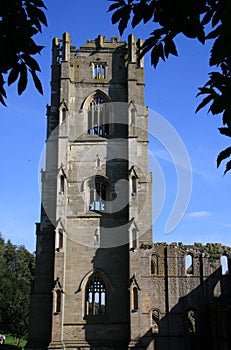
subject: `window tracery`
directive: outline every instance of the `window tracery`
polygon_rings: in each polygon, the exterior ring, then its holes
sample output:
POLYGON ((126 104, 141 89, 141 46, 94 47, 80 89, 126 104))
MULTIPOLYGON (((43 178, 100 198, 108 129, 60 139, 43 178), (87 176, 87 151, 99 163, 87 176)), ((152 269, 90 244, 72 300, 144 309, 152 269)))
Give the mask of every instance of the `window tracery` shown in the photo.
POLYGON ((105 315, 106 313, 106 303, 107 295, 106 287, 105 283, 103 279, 98 273, 93 273, 95 274, 91 275, 86 286, 86 295, 85 312, 86 316, 96 316, 105 315))
POLYGON ((98 94, 97 94, 95 95, 94 95, 88 106, 88 112, 87 110, 88 118, 88 134, 91 135, 96 135, 104 137, 107 137, 109 134, 109 115, 107 106, 105 98, 104 98, 98 94))
POLYGON ((97 176, 89 182, 90 194, 90 199, 89 210, 92 211, 104 211, 106 208, 107 195, 108 189, 108 185, 105 180, 101 177, 97 176))

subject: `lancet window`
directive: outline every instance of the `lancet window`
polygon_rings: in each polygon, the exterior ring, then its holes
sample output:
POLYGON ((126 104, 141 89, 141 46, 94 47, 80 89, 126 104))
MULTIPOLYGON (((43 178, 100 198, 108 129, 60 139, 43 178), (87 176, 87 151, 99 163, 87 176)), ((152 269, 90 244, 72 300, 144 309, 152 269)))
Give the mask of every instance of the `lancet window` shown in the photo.
POLYGON ((109 134, 109 114, 108 107, 105 100, 102 96, 98 95, 94 95, 88 107, 88 134, 91 135, 96 135, 104 137, 107 137, 109 134))
POLYGON ((105 283, 103 279, 98 273, 94 273, 89 279, 86 288, 86 295, 85 312, 86 316, 98 316, 105 315, 106 313, 106 303, 107 295, 106 287, 105 283))
POLYGON ((96 177, 89 182, 90 192, 90 199, 89 210, 92 211, 104 211, 106 208, 107 193, 108 189, 108 185, 105 180, 101 177, 96 177))

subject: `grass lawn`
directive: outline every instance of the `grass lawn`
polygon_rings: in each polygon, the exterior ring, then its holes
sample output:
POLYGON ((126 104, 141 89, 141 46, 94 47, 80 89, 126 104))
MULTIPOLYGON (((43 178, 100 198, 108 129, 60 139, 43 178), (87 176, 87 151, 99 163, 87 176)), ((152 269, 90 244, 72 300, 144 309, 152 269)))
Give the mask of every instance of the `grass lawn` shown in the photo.
MULTIPOLYGON (((14 337, 10 335, 6 334, 5 333, 6 341, 4 345, 0 345, 0 350, 8 350, 12 349, 12 350, 16 348, 17 343, 17 339, 14 337)), ((21 339, 23 340, 20 340, 20 342, 19 346, 22 348, 24 348, 25 344, 26 344, 26 340, 25 339, 21 339)))

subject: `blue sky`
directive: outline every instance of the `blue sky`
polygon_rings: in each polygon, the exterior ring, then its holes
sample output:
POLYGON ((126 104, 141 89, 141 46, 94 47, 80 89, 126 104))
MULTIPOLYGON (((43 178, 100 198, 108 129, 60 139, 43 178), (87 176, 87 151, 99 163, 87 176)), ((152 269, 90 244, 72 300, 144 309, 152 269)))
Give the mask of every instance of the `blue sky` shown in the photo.
MULTIPOLYGON (((163 208, 153 227, 153 241, 179 242, 190 244, 194 242, 220 242, 226 245, 231 245, 231 213, 229 191, 231 173, 223 177, 223 168, 216 170, 216 158, 219 152, 229 145, 229 139, 219 135, 217 129, 221 124, 220 117, 213 117, 204 109, 195 116, 195 110, 200 100, 196 96, 198 87, 203 85, 207 80, 209 49, 209 45, 203 46, 194 41, 188 41, 180 37, 177 43, 180 58, 172 57, 165 63, 161 62, 156 71, 150 65, 150 56, 145 57, 145 104, 168 120, 175 129, 183 141, 191 159, 193 175, 193 182, 191 198, 186 212, 178 226, 169 234, 165 234, 165 227, 175 200, 177 189, 177 180, 175 167, 162 144, 150 136, 150 151, 155 157, 163 173, 166 190, 166 194, 163 208)), ((64 31, 70 32, 73 44, 78 47, 90 39, 95 39, 100 33, 108 38, 119 35, 117 27, 112 25, 110 19, 111 15, 106 12, 110 2, 103 0, 98 1, 92 0, 66 0, 65 5, 58 1, 46 0, 48 25, 38 39, 45 47, 38 59, 42 70, 40 77, 43 83, 44 95, 40 96, 30 83, 28 89, 21 97, 17 96, 14 86, 8 89, 7 108, 0 106, 1 120, 1 173, 0 230, 6 239, 11 239, 13 243, 25 245, 31 251, 35 251, 35 222, 39 221, 40 210, 39 177, 39 162, 45 140, 46 126, 46 104, 50 104, 50 84, 51 42, 53 37, 61 37, 64 31)), ((159 190, 155 172, 153 176, 153 211, 158 205, 159 190)), ((152 30, 150 25, 140 27, 134 31, 137 37, 146 38, 152 30)), ((131 30, 127 29, 122 39, 126 39, 131 30)))

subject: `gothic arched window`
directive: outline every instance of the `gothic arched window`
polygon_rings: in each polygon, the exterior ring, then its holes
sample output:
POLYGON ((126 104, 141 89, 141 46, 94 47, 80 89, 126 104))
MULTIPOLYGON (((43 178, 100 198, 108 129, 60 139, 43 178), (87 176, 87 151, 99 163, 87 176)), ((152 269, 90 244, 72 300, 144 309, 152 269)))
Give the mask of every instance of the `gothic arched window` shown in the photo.
POLYGON ((137 287, 133 287, 132 294, 132 303, 133 303, 132 307, 133 311, 137 311, 138 309, 138 289, 137 287))
POLYGON ((99 316, 104 315, 106 314, 106 310, 107 294, 106 285, 103 279, 100 275, 100 274, 96 272, 92 275, 90 277, 87 283, 86 288, 85 314, 87 316, 99 316))
POLYGON ((87 113, 88 117, 88 134, 91 135, 96 135, 104 137, 107 137, 109 134, 109 113, 106 99, 99 94, 95 94, 89 104, 88 107, 87 113))
POLYGON ((228 274, 229 273, 228 264, 228 259, 226 255, 222 255, 221 259, 221 263, 222 275, 228 274))
POLYGON ((60 313, 61 311, 61 300, 62 294, 61 290, 58 289, 56 292, 56 313, 60 313))
POLYGON ((185 257, 185 273, 189 275, 193 275, 193 258, 191 254, 187 254, 185 257))
POLYGON ((108 189, 108 185, 106 181, 101 177, 99 176, 94 177, 89 183, 90 193, 90 197, 89 210, 92 211, 104 211, 106 208, 107 195, 108 189))
POLYGON ((155 254, 154 253, 151 257, 151 274, 154 275, 158 275, 158 256, 155 254))

